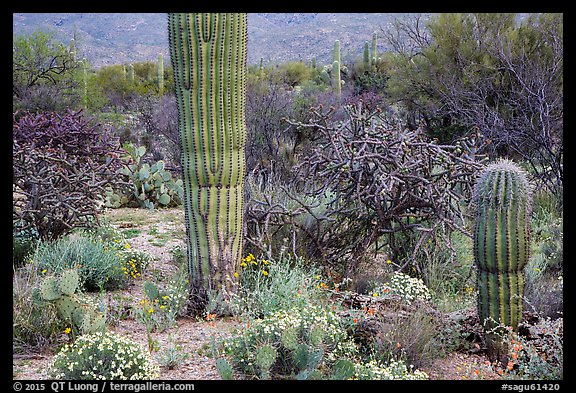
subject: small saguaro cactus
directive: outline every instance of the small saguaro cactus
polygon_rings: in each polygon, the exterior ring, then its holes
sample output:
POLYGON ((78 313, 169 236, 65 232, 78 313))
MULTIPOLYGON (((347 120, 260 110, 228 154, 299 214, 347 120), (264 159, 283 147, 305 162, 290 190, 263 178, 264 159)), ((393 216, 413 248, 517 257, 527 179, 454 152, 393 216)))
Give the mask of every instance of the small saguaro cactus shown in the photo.
POLYGON ((127 76, 129 84, 134 84, 135 78, 134 68, 133 64, 130 63, 128 66, 127 76))
POLYGON ((375 66, 378 60, 377 49, 377 33, 376 30, 373 34, 371 52, 372 50, 371 56, 372 54, 372 65, 375 66))
POLYGON ((340 69, 341 65, 340 56, 340 41, 336 40, 334 44, 333 55, 332 75, 331 73, 332 80, 332 84, 338 97, 342 96, 341 95, 341 76, 340 69))
POLYGON ((524 275, 523 270, 529 258, 530 240, 531 192, 525 172, 510 160, 499 160, 485 168, 480 175, 475 188, 474 200, 476 207, 476 220, 474 236, 474 255, 477 268, 477 278, 478 292, 477 305, 479 318, 485 329, 488 356, 493 360, 502 360, 507 353, 502 340, 502 327, 517 329, 522 319, 522 308, 524 285, 524 275))
POLYGON ((235 274, 242 257, 243 213, 243 194, 246 133, 245 113, 247 34, 247 15, 243 13, 168 13, 168 20, 170 55, 173 66, 179 121, 184 187, 184 203, 187 234, 187 257, 190 280, 190 313, 203 314, 210 295, 218 292, 224 299, 236 290, 235 274))
POLYGON ((73 37, 70 41, 70 43, 69 52, 73 63, 76 64, 76 51, 75 40, 73 37))
POLYGON ((83 103, 85 110, 88 106, 88 62, 86 58, 83 58, 81 62, 82 71, 83 93, 83 103))
POLYGON ((367 40, 364 45, 363 56, 363 60, 364 70, 368 70, 370 65, 370 61, 369 44, 367 40))
POLYGON ((162 95, 164 90, 164 59, 162 54, 160 53, 158 56, 157 72, 158 74, 158 86, 159 94, 162 95))

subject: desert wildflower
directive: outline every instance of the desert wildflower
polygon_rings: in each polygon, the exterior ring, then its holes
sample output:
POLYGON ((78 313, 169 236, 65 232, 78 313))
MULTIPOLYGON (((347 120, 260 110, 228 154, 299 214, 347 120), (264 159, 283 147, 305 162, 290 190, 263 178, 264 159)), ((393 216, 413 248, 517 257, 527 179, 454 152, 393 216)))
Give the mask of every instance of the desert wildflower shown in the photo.
POLYGON ((263 269, 262 273, 264 276, 268 276, 269 275, 268 271, 264 270, 263 269))
POLYGON ((66 334, 70 334, 71 332, 71 328, 69 327, 65 329, 64 332, 66 334))
POLYGON ((236 278, 240 277, 239 276, 239 273, 237 272, 236 272, 232 275, 236 278))

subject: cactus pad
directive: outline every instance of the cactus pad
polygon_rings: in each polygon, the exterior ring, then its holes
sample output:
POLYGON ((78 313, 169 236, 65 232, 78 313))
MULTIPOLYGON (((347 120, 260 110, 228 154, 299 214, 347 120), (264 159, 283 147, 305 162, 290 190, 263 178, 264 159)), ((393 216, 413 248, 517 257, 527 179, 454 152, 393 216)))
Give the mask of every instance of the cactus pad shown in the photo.
POLYGON ((58 285, 59 283, 59 289, 62 294, 70 296, 75 293, 79 286, 79 275, 77 270, 73 269, 65 269, 61 274, 59 278, 58 285))
POLYGON ((276 348, 269 344, 265 344, 258 348, 256 352, 256 357, 255 361, 258 366, 264 371, 268 371, 272 366, 276 360, 278 354, 276 348))
POLYGON ((60 298, 61 293, 58 287, 58 282, 56 278, 51 276, 45 279, 42 283, 40 289, 40 294, 42 299, 47 301, 51 301, 60 298))
POLYGON ((230 363, 227 359, 223 358, 220 358, 216 360, 215 364, 218 371, 220 375, 223 380, 232 380, 234 379, 233 374, 233 369, 230 363))

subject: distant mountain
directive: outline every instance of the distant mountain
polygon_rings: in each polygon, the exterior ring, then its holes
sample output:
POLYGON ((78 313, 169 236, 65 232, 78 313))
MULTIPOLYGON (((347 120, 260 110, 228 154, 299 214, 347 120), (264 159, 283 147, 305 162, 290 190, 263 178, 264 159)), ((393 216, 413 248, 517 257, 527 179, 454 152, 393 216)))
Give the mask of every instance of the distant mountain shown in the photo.
MULTIPOLYGON (((388 27, 395 17, 402 18, 409 14, 363 13, 248 13, 248 64, 258 64, 263 57, 265 64, 297 60, 309 61, 316 56, 318 64, 328 64, 331 60, 331 53, 335 39, 340 39, 343 61, 361 57, 364 41, 371 41, 373 32, 388 27)), ((65 42, 76 36, 79 57, 86 57, 95 68, 105 65, 144 61, 155 61, 160 52, 168 59, 167 14, 153 13, 13 13, 13 34, 28 34, 36 30, 51 31, 55 33, 57 38, 65 42)), ((379 40, 378 50, 386 50, 383 40, 379 40)))

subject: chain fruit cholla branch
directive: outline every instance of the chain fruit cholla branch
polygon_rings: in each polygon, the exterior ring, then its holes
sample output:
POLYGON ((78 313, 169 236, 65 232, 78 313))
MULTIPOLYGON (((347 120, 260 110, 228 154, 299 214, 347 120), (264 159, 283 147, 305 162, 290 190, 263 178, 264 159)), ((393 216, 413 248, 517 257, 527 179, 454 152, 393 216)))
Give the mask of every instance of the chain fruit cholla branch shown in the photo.
POLYGON ((225 295, 234 290, 234 273, 240 261, 242 252, 242 198, 244 178, 244 148, 246 140, 245 114, 247 14, 193 13, 168 13, 168 19, 170 52, 174 73, 182 152, 182 162, 184 186, 184 201, 188 246, 187 254, 191 286, 192 312, 201 313, 211 292, 218 291, 225 295))

